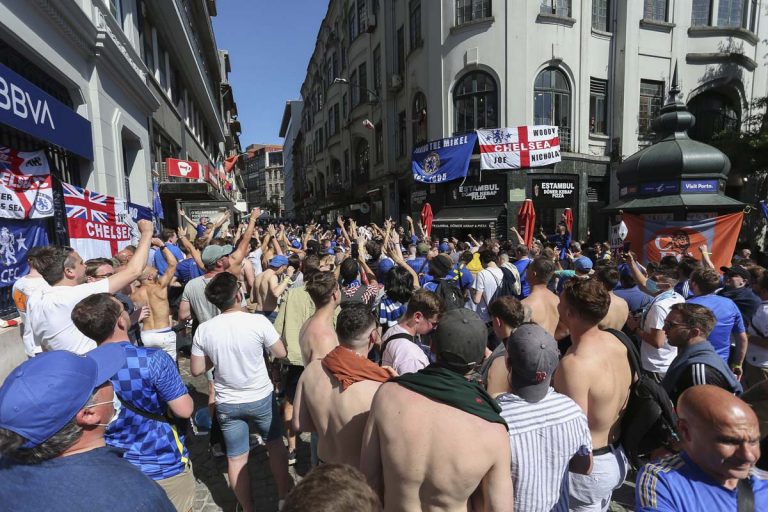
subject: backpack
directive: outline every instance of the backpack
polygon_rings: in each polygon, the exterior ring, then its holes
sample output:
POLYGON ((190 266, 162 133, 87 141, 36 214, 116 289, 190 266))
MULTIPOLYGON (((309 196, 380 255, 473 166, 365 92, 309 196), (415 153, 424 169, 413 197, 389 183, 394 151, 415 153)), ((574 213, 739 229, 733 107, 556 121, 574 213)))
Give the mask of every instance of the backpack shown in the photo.
POLYGON ((446 311, 463 308, 465 304, 465 300, 464 296, 458 287, 452 282, 443 279, 439 282, 435 292, 443 301, 446 311))
POLYGON ((643 372, 640 361, 640 354, 634 343, 623 332, 612 329, 604 329, 619 339, 626 347, 633 380, 630 390, 625 411, 621 421, 621 434, 620 441, 630 462, 636 467, 640 466, 639 458, 658 448, 669 445, 672 441, 678 439, 676 429, 677 419, 672 402, 664 388, 652 377, 643 372))
POLYGON ((492 302, 501 297, 508 296, 517 297, 519 294, 519 285, 517 284, 517 280, 511 270, 504 267, 498 267, 502 272, 503 275, 501 281, 497 281, 497 287, 491 299, 488 303, 490 305, 492 302))
POLYGON ((406 333, 400 333, 392 336, 382 343, 381 348, 381 359, 379 362, 379 366, 382 366, 383 356, 385 351, 387 347, 390 342, 399 339, 405 339, 413 343, 417 346, 423 351, 430 363, 436 362, 435 356, 431 352, 430 347, 418 342, 415 337, 410 335, 406 333))

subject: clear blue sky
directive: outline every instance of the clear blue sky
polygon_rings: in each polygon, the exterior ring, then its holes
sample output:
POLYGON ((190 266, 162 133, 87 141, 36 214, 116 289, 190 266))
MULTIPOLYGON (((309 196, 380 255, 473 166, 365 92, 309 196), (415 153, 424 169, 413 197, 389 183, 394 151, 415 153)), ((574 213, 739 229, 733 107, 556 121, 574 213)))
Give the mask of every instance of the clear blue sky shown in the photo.
POLYGON ((232 70, 230 77, 242 130, 240 138, 243 149, 251 143, 283 143, 278 134, 286 100, 300 99, 300 89, 322 20, 329 4, 326 0, 218 0, 217 5, 218 15, 212 19, 218 48, 229 50, 232 70))

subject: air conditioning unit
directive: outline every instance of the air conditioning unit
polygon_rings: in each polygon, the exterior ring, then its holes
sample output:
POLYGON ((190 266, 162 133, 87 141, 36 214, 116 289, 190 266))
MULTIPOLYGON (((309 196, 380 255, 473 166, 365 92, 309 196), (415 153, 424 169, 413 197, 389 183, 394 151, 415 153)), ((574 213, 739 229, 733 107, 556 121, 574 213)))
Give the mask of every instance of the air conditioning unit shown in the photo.
POLYGON ((376 16, 374 15, 370 15, 370 13, 367 17, 367 22, 366 29, 365 27, 366 32, 370 33, 374 31, 376 27, 376 16))
POLYGON ((401 75, 397 74, 395 74, 390 77, 390 90, 395 91, 400 90, 402 87, 402 79, 401 75))

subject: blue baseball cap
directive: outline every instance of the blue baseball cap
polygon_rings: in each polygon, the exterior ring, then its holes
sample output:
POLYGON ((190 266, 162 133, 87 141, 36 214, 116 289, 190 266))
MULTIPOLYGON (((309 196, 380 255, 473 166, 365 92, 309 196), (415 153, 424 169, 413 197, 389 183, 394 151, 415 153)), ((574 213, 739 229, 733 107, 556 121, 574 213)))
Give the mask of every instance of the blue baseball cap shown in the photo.
POLYGON ((444 242, 439 245, 439 252, 443 253, 447 253, 449 250, 449 244, 444 242))
POLYGON ((582 256, 574 260, 574 270, 578 271, 587 272, 592 270, 593 266, 592 261, 588 257, 582 256))
POLYGON ((289 262, 287 257, 283 255, 276 255, 270 260, 269 265, 270 267, 274 268, 278 268, 282 266, 288 265, 289 262))
POLYGON ((291 246, 296 249, 300 249, 302 246, 301 241, 297 239, 295 239, 291 242, 291 246))
POLYGON ((32 448, 41 444, 58 432, 85 406, 96 388, 106 382, 126 364, 126 358, 123 348, 119 345, 110 343, 101 346, 82 356, 63 350, 42 353, 16 367, 8 376, 0 388, 0 428, 14 432, 28 440, 22 448, 32 448))
POLYGON ((388 258, 384 258, 379 261, 377 272, 377 279, 381 282, 383 282, 387 274, 395 265, 393 261, 388 258))

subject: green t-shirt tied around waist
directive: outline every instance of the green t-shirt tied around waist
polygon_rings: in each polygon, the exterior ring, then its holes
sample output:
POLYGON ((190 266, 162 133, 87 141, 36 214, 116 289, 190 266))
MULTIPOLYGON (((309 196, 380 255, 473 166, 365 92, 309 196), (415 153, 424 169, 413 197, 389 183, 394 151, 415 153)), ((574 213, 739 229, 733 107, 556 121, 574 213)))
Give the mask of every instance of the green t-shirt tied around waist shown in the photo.
POLYGON ((429 398, 453 407, 491 422, 502 424, 508 430, 507 422, 500 416, 501 409, 497 402, 490 396, 480 384, 466 380, 461 374, 435 364, 433 364, 415 373, 409 373, 393 378, 389 382, 395 382, 410 390, 429 398))

